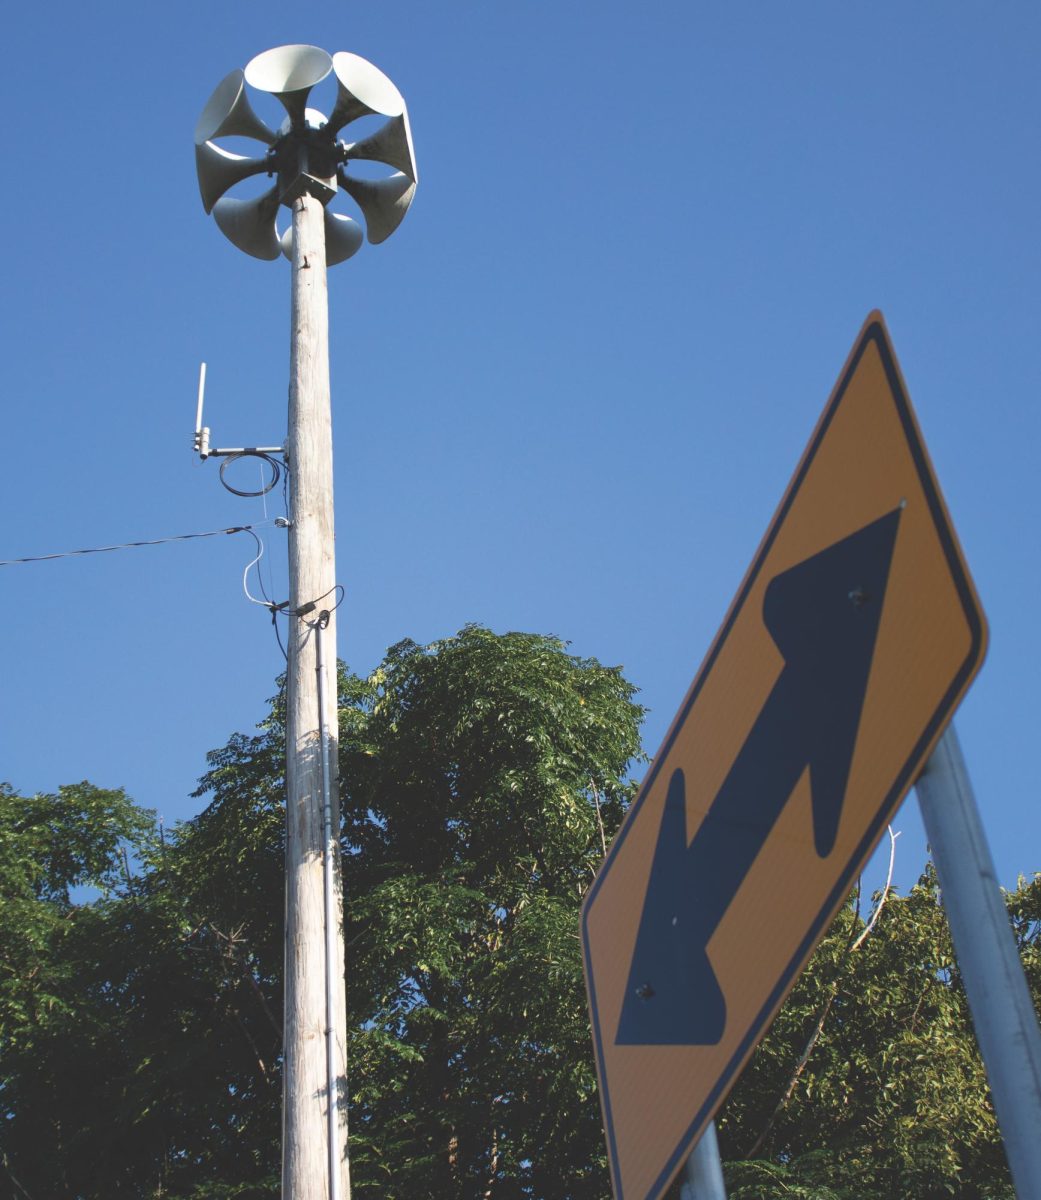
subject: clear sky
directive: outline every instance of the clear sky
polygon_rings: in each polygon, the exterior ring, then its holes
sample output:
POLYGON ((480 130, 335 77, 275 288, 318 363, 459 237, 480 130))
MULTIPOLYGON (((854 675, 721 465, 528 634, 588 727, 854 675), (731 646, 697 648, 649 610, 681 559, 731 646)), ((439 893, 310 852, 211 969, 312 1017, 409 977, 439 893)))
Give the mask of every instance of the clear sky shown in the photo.
MULTIPOLYGON (((365 672, 401 637, 432 641, 471 621, 569 638, 575 652, 623 665, 649 709, 645 746, 653 753, 726 611, 867 312, 882 309, 990 623, 990 657, 956 718, 1003 883, 1041 867, 1036 683, 1040 669, 1039 418, 1041 9, 1026 4, 777 2, 494 2, 277 5, 268 0, 72 4, 15 5, 5 16, 5 252, 0 330, 5 443, 0 559, 270 521, 281 507, 232 497, 190 452, 199 361, 210 364, 206 419, 217 445, 282 442, 288 369, 288 263, 251 260, 225 240, 198 202, 191 139, 200 110, 220 78, 264 49, 294 41, 361 53, 387 72, 408 99, 421 177, 415 204, 399 232, 331 273, 341 655, 365 672)), ((260 720, 282 660, 265 613, 245 600, 240 579, 253 543, 240 535, 0 570, 4 673, 0 775, 25 792, 83 779, 126 790, 172 822, 198 810, 190 795, 209 750, 260 720)), ((924 840, 913 799, 900 814, 899 882, 906 888, 925 860, 924 840)), ((285 598, 284 533, 265 528, 273 591, 285 598)))

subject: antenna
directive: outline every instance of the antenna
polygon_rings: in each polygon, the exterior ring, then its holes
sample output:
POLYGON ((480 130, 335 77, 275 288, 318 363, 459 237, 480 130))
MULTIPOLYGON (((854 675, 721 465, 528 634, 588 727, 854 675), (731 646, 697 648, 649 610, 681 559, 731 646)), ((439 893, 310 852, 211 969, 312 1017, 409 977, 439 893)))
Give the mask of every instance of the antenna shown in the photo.
POLYGON ((194 450, 198 453, 203 461, 209 456, 209 427, 202 427, 202 420, 206 375, 206 362, 201 362, 200 367, 198 391, 196 423, 194 439, 194 450))
POLYGON ((212 456, 227 458, 231 457, 254 456, 264 457, 275 454, 285 455, 285 446, 244 446, 219 449, 210 447, 210 429, 202 424, 207 363, 201 362, 200 369, 198 391, 196 422, 193 447, 203 461, 212 456))

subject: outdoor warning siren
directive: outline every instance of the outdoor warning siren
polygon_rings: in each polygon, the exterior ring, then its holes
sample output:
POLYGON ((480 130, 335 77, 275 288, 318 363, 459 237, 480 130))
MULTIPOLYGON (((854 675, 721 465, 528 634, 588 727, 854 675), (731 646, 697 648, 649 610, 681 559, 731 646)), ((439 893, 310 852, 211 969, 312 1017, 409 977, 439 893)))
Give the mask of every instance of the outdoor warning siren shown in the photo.
POLYGON ((277 185, 259 197, 241 200, 225 197, 217 201, 213 208, 213 216, 218 226, 228 239, 241 250, 254 257, 271 261, 279 257, 281 250, 276 225, 276 218, 279 207, 278 190, 277 185))
MULTIPOLYGON (((291 229, 280 235, 277 227, 278 209, 307 192, 326 207, 341 187, 360 207, 369 243, 378 244, 390 236, 402 221, 413 200, 418 177, 407 110, 399 89, 377 67, 357 55, 342 51, 332 56, 316 46, 290 45, 267 50, 224 78, 207 101, 195 129, 197 177, 203 206, 234 246, 255 257, 270 261, 293 251, 291 229), (275 133, 252 111, 245 85, 277 97, 289 116, 275 133), (356 142, 337 141, 337 132, 355 120, 367 116, 385 117, 387 122, 371 135, 356 142), (333 73, 338 90, 329 118, 308 104, 311 90, 333 73), (253 138, 270 147, 263 158, 235 154, 214 143, 216 139, 235 136, 253 138), (239 199, 225 194, 243 181, 265 172, 277 182, 260 197, 239 199), (358 179, 348 173, 352 159, 384 163, 396 172, 385 179, 358 179)), ((326 210, 327 265, 334 265, 354 255, 364 239, 357 221, 326 210)))
POLYGON ((257 139, 269 145, 275 140, 276 134, 253 112, 245 92, 244 73, 240 68, 228 74, 214 90, 197 123, 195 133, 195 142, 198 147, 212 138, 237 135, 257 139))
POLYGON ((273 94, 282 102, 294 126, 302 123, 307 105, 307 98, 311 88, 332 72, 333 62, 328 53, 317 47, 306 45, 289 45, 268 50, 252 59, 245 69, 244 74, 247 83, 258 90, 273 94))
POLYGON ((388 163, 416 182, 417 174, 409 127, 406 113, 392 118, 371 136, 356 143, 340 143, 345 160, 357 159, 388 163))
POLYGON ((195 151, 198 182, 205 212, 210 213, 221 196, 235 184, 246 178, 270 169, 268 158, 256 159, 229 152, 211 142, 207 141, 196 145, 195 151))
POLYGON ((416 186, 416 182, 400 172, 386 179, 374 180, 354 179, 341 170, 338 174, 339 183, 357 203, 365 218, 368 239, 371 244, 379 244, 392 234, 404 217, 411 203, 416 186))
POLYGON ((405 112, 405 104, 400 92, 388 77, 371 63, 357 55, 341 51, 332 56, 333 69, 338 82, 338 99, 329 120, 330 131, 334 133, 347 124, 360 117, 369 115, 400 116, 405 112))
MULTIPOLYGON (((344 261, 354 255, 362 246, 364 238, 360 225, 350 217, 324 210, 324 222, 327 266, 332 266, 344 261)), ((283 233, 280 240, 282 254, 288 259, 292 260, 293 231, 291 225, 283 233)))

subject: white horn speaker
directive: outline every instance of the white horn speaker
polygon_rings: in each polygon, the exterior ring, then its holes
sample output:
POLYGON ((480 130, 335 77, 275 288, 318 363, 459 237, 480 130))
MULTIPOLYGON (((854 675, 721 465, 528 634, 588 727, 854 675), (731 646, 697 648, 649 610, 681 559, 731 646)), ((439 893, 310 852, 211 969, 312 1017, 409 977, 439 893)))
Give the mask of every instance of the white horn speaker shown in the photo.
POLYGON ((213 208, 213 216, 218 226, 228 239, 241 250, 255 257, 266 260, 277 259, 281 250, 275 223, 279 206, 277 186, 259 197, 246 200, 224 198, 217 201, 213 208))
MULTIPOLYGON (((324 210, 324 222, 326 249, 326 265, 330 267, 338 264, 353 256, 362 246, 364 239, 360 225, 351 218, 324 210)), ((291 224, 281 236, 281 253, 291 261, 293 241, 291 224)))
POLYGON ((195 128, 195 142, 198 146, 216 137, 237 135, 254 138, 270 145, 275 139, 275 135, 253 111, 245 91, 243 70, 237 69, 229 73, 215 89, 204 108, 195 128))
POLYGON ((303 121, 307 103, 307 97, 312 87, 326 77, 332 69, 332 58, 326 51, 311 45, 287 45, 266 51, 252 59, 245 68, 244 75, 246 82, 259 90, 274 94, 283 103, 295 127, 303 121))
POLYGON ((346 160, 357 159, 371 160, 385 163, 404 173, 415 183, 418 179, 407 113, 403 113, 390 120, 372 135, 356 143, 341 143, 346 160))
POLYGON ((377 180, 366 180, 351 178, 341 171, 339 175, 339 182, 360 207, 365 218, 367 236, 370 243, 377 244, 387 239, 401 223, 413 200, 417 184, 403 173, 397 173, 389 178, 377 180))
POLYGON ((334 133, 351 121, 367 115, 399 116, 405 112, 405 104, 400 92, 390 79, 374 65, 358 55, 342 51, 333 55, 332 62, 338 85, 338 98, 328 123, 329 130, 334 133))
POLYGON ((224 150, 209 141, 195 147, 197 174, 200 192, 205 211, 209 213, 223 194, 237 182, 260 173, 269 168, 268 160, 237 155, 224 150))

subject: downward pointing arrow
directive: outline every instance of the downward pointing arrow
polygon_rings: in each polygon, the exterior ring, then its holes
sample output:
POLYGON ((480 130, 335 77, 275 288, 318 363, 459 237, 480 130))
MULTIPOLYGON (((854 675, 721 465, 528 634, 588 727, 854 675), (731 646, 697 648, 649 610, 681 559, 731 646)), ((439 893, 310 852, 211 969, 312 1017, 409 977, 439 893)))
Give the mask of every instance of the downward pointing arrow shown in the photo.
POLYGON ((696 1045, 718 1043, 726 1025, 726 1001, 707 955, 707 945, 804 772, 809 769, 815 850, 821 858, 829 856, 836 840, 885 594, 900 515, 898 508, 772 579, 764 594, 763 621, 784 659, 784 667, 691 844, 687 845, 684 774, 677 769, 670 780, 616 1038, 623 1045, 696 1045))

